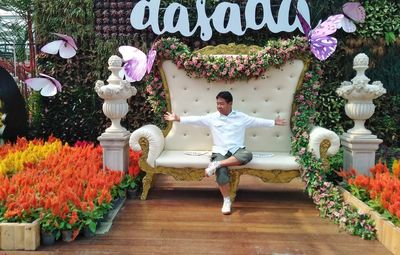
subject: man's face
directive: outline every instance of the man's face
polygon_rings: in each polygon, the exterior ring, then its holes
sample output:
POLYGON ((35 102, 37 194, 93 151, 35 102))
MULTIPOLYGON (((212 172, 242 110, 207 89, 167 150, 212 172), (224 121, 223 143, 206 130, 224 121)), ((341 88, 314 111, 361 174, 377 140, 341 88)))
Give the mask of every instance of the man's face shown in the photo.
POLYGON ((222 98, 217 98, 217 108, 218 112, 219 112, 224 115, 229 115, 232 110, 232 102, 228 103, 222 98))

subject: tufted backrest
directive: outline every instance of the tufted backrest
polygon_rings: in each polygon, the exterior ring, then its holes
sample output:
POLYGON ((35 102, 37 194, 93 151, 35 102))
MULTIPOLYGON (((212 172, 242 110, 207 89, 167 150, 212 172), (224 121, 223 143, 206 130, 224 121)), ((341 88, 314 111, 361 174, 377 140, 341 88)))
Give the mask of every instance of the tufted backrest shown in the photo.
MULTIPOLYGON (((252 116, 270 119, 275 119, 278 114, 287 121, 289 125, 269 128, 247 128, 245 145, 250 151, 265 152, 290 152, 290 138, 291 134, 289 122, 291 115, 293 97, 304 67, 303 61, 295 60, 277 68, 271 68, 265 74, 265 79, 255 79, 247 81, 238 81, 230 83, 222 82, 209 82, 205 79, 190 78, 183 69, 178 69, 172 61, 164 61, 162 65, 165 76, 164 82, 168 87, 172 111, 181 116, 202 115, 216 111, 216 96, 220 91, 227 90, 233 94, 233 109, 240 111, 252 116)), ((208 128, 201 127, 174 122, 170 131, 166 136, 165 145, 165 150, 182 150, 186 151, 203 150, 211 150, 212 144, 212 138, 208 128)))

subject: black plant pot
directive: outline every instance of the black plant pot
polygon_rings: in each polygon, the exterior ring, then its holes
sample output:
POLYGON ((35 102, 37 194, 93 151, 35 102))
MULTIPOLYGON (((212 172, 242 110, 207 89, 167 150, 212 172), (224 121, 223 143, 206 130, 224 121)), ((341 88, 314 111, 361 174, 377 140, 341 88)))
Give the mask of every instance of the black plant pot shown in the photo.
POLYGON ((83 236, 87 238, 91 238, 95 236, 95 233, 90 230, 89 226, 85 226, 83 229, 83 236))
POLYGON ((72 242, 74 240, 73 237, 73 231, 71 230, 62 230, 62 240, 65 242, 72 242))
POLYGON ((112 200, 111 205, 112 205, 112 209, 115 209, 116 208, 123 202, 124 198, 119 197, 116 199, 112 200))
POLYGON ((127 192, 127 198, 130 199, 139 199, 141 195, 141 188, 138 186, 137 186, 133 189, 128 189, 127 192))
POLYGON ((48 246, 52 245, 55 243, 56 237, 55 239, 55 234, 54 232, 50 232, 44 231, 42 229, 41 234, 41 241, 43 245, 48 246))

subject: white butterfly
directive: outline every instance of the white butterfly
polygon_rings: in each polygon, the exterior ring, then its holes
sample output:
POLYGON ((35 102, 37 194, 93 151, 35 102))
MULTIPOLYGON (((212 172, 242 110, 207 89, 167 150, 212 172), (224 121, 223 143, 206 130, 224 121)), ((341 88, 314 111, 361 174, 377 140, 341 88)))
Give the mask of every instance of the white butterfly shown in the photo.
POLYGON ((364 23, 366 15, 364 7, 358 2, 348 2, 343 5, 342 9, 345 16, 341 22, 341 26, 345 32, 350 33, 352 33, 356 31, 356 24, 354 23, 364 23))
POLYGON ((41 48, 41 51, 50 54, 54 54, 52 55, 59 53, 60 57, 66 59, 74 57, 76 55, 77 47, 73 38, 67 35, 56 33, 51 33, 61 38, 61 40, 57 40, 49 43, 45 45, 41 48))
POLYGON ((124 64, 123 68, 119 74, 121 78, 125 76, 127 81, 132 82, 139 81, 143 78, 146 73, 150 73, 154 63, 156 55, 156 50, 150 49, 147 55, 139 49, 131 46, 120 46, 119 51, 123 57, 124 64))
POLYGON ((53 96, 58 92, 61 92, 61 84, 59 81, 52 77, 41 73, 38 78, 30 78, 26 80, 25 81, 26 84, 34 90, 36 91, 40 91, 40 95, 48 97, 53 96))

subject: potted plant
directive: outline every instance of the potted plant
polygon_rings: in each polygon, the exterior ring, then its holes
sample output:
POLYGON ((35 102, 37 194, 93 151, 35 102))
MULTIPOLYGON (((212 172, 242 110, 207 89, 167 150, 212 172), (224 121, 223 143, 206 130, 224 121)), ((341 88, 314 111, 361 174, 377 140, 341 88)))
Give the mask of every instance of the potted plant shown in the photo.
POLYGON ((143 172, 140 173, 140 174, 135 177, 133 177, 129 175, 126 176, 129 176, 125 179, 127 179, 127 198, 130 199, 135 199, 139 198, 142 190, 142 188, 143 172))
POLYGON ((84 237, 90 238, 94 236, 96 232, 98 221, 102 218, 104 213, 99 206, 95 206, 93 210, 83 211, 81 211, 81 215, 82 229, 84 237))
POLYGON ((79 233, 81 226, 81 221, 78 216, 78 212, 76 209, 72 209, 68 214, 66 218, 60 220, 60 224, 59 224, 62 236, 62 240, 66 242, 72 242, 76 237, 79 233))
POLYGON ((40 219, 41 238, 43 246, 44 245, 52 245, 54 244, 56 240, 60 238, 61 234, 57 221, 56 217, 51 211, 47 211, 43 213, 42 212, 40 219))

